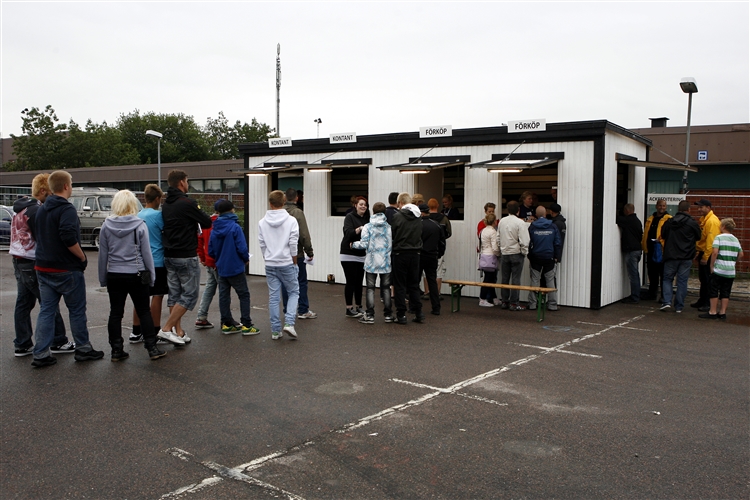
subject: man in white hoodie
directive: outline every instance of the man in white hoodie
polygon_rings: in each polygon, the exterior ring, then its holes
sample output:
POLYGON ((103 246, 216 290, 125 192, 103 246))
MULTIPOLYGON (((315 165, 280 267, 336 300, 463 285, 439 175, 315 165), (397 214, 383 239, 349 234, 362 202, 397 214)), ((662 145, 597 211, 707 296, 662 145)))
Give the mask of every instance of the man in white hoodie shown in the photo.
POLYGON ((284 208, 285 197, 282 191, 276 190, 269 193, 269 204, 270 208, 263 219, 258 222, 258 238, 265 263, 265 268, 269 293, 269 307, 272 337, 274 341, 282 338, 282 332, 287 333, 293 341, 297 339, 297 334, 294 327, 296 318, 299 295, 298 270, 297 263, 299 232, 299 226, 295 218, 291 216, 284 208), (282 283, 288 294, 288 299, 283 330, 280 320, 281 287, 282 283))

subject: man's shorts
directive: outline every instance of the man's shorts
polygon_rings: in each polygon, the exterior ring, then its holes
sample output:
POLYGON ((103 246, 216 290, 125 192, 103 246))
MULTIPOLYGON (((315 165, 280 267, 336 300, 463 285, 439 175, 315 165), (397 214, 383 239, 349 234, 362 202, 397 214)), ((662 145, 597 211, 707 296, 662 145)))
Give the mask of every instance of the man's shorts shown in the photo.
POLYGON ((168 275, 168 289, 169 287, 168 308, 178 304, 188 310, 192 311, 198 301, 200 286, 200 266, 198 257, 184 258, 173 258, 165 257, 165 264, 168 275))
POLYGON ((723 277, 715 274, 712 274, 710 278, 710 285, 709 298, 729 299, 730 297, 731 289, 733 285, 734 278, 723 277))
POLYGON ((445 255, 438 259, 437 274, 437 279, 444 279, 446 274, 446 269, 447 267, 445 263, 445 255))
POLYGON ((169 291, 167 275, 168 275, 166 267, 155 267, 155 281, 154 286, 149 288, 149 296, 161 296, 168 295, 169 291))

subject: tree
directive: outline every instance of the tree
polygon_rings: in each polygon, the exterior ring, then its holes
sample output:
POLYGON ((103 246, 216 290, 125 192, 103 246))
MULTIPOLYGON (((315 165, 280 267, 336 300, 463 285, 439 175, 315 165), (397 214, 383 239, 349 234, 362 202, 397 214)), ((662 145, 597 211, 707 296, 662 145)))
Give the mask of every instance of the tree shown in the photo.
POLYGON ((11 165, 7 165, 9 170, 48 170, 62 168, 60 152, 66 137, 67 127, 63 124, 58 124, 59 120, 52 106, 48 105, 42 110, 35 107, 21 111, 23 124, 22 129, 23 135, 19 136, 11 135, 14 140, 13 147, 17 160, 11 165))
POLYGON ((119 129, 109 126, 105 121, 100 125, 89 120, 84 131, 78 125, 71 121, 68 127, 68 135, 64 142, 60 153, 65 162, 67 168, 74 168, 98 166, 113 166, 138 164, 140 160, 138 153, 133 146, 125 142, 119 129))
POLYGON ((239 153, 238 144, 245 142, 259 142, 266 141, 268 137, 274 130, 266 124, 261 124, 253 117, 251 124, 242 123, 238 120, 234 125, 230 127, 227 119, 221 110, 217 119, 213 119, 209 117, 206 125, 203 130, 207 140, 209 149, 209 153, 212 159, 235 159, 239 158, 239 153))
POLYGON ((138 152, 140 164, 157 163, 157 146, 154 138, 145 135, 146 130, 155 130, 163 134, 161 142, 161 163, 203 161, 209 159, 208 144, 201 128, 197 125, 192 116, 164 114, 158 114, 151 112, 142 115, 136 109, 133 113, 119 116, 117 127, 122 135, 123 141, 131 145, 138 152))

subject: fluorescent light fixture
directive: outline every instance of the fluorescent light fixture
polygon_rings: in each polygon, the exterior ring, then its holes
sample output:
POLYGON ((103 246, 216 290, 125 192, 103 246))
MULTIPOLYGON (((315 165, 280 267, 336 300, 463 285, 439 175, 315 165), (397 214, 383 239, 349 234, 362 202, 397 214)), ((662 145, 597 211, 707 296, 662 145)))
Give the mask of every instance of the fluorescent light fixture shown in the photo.
POLYGON ((163 134, 159 132, 152 130, 147 130, 146 132, 146 136, 147 135, 156 137, 160 139, 163 137, 163 134))
POLYGON ((265 176, 268 174, 265 172, 261 171, 257 171, 255 172, 248 172, 245 174, 249 177, 250 176, 265 176))
POLYGON ((400 173, 405 174, 427 174, 431 171, 427 169, 412 169, 410 170, 400 170, 400 173))
POLYGON ((325 173, 328 172, 332 172, 333 169, 329 167, 320 167, 318 168, 307 168, 308 172, 321 172, 325 173))
POLYGON ((488 172, 493 173, 520 173, 524 170, 523 169, 501 168, 488 168, 488 172))
POLYGON ((697 84, 694 78, 690 77, 681 78, 680 85, 681 88, 684 93, 688 93, 690 94, 698 92, 697 84))

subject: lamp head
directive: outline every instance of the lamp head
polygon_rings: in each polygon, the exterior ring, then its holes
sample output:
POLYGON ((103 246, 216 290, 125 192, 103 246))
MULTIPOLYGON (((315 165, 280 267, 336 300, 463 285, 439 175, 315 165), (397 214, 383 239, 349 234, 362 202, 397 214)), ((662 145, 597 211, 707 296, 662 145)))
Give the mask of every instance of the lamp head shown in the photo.
POLYGON ((153 130, 147 130, 146 133, 146 135, 152 136, 156 137, 160 139, 163 137, 163 134, 153 130))
POLYGON ((698 91, 697 85, 695 79, 691 77, 686 77, 681 79, 680 86, 683 92, 691 94, 693 93, 697 93, 698 91))

